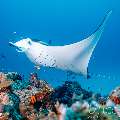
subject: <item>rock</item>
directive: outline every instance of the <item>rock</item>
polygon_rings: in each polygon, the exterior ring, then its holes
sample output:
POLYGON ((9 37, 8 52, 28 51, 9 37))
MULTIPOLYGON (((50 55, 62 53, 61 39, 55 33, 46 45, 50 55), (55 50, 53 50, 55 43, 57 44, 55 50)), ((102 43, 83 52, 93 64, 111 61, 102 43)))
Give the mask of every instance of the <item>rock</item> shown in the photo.
POLYGON ((81 101, 81 97, 77 97, 78 96, 82 96, 83 101, 84 100, 89 98, 92 97, 92 92, 89 92, 81 88, 81 87, 78 82, 70 81, 66 81, 64 85, 63 83, 63 85, 56 88, 55 89, 51 96, 51 100, 54 101, 55 104, 57 100, 58 101, 61 103, 66 104, 69 106, 71 106, 73 99, 74 94, 75 96, 74 100, 77 99, 75 100, 79 101, 78 98, 80 98, 81 101))
POLYGON ((21 75, 15 72, 8 72, 6 75, 7 79, 14 80, 12 81, 21 80, 23 79, 21 75))

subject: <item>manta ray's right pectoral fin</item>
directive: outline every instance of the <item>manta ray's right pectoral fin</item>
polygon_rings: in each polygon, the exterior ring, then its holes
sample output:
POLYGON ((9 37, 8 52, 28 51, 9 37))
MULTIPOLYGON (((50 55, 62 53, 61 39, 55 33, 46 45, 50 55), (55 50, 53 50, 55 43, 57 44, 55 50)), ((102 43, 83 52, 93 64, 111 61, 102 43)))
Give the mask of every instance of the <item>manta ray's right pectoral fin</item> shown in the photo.
POLYGON ((101 36, 104 29, 106 23, 109 17, 112 12, 111 10, 110 12, 108 12, 101 24, 93 34, 87 38, 81 41, 76 44, 75 45, 77 49, 79 45, 80 49, 81 47, 80 52, 77 51, 78 49, 76 50, 77 52, 78 53, 74 59, 74 64, 78 71, 76 72, 79 72, 83 74, 83 75, 87 77, 87 70, 89 62, 89 61, 94 50, 101 36))

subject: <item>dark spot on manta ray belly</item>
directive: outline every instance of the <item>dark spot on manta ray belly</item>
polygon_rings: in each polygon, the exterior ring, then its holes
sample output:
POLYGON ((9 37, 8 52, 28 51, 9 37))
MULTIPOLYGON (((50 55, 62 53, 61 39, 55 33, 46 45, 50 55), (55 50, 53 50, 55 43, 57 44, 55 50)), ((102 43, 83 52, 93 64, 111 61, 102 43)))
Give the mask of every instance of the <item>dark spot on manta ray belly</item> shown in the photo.
POLYGON ((45 66, 55 67, 56 63, 56 61, 54 57, 53 56, 49 56, 47 53, 47 55, 43 57, 41 52, 39 55, 39 56, 34 59, 35 63, 38 64, 45 66))

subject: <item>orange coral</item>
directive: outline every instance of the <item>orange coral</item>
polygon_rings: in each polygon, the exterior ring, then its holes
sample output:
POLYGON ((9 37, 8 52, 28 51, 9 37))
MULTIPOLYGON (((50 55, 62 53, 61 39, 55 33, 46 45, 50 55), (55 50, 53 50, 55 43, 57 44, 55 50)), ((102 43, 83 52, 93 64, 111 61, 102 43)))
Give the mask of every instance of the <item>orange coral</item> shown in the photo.
POLYGON ((33 105, 36 101, 36 99, 34 95, 32 96, 31 96, 30 100, 31 98, 31 102, 33 105))

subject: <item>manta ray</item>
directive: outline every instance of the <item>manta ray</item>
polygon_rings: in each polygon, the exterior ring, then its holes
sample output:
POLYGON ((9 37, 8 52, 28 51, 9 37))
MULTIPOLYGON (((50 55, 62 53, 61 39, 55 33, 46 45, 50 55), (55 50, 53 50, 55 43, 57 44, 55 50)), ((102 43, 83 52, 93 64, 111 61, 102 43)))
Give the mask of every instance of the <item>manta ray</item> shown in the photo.
POLYGON ((109 11, 104 18, 102 22, 95 31, 95 32, 88 37, 87 38, 75 43, 67 45, 59 46, 55 46, 49 45, 45 43, 40 41, 38 42, 36 42, 29 38, 23 39, 17 42, 13 43, 14 42, 9 42, 10 45, 17 48, 16 50, 19 52, 25 53, 28 58, 37 66, 41 66, 52 67, 67 71, 70 71, 75 73, 80 74, 84 76, 87 76, 87 71, 89 62, 93 52, 102 34, 106 23, 112 11, 109 11))

